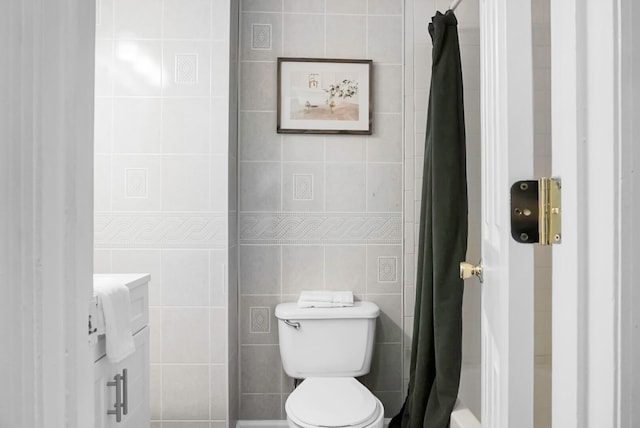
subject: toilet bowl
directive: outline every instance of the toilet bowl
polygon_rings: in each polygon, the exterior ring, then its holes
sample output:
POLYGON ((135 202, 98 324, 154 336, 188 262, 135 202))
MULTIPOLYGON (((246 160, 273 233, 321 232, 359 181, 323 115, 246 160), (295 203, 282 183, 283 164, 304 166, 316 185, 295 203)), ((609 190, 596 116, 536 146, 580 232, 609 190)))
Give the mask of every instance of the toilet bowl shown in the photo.
POLYGON ((365 387, 353 377, 312 377, 304 380, 290 395, 286 402, 285 407, 288 425, 292 428, 325 428, 329 427, 354 428, 383 428, 384 408, 381 402, 365 387))

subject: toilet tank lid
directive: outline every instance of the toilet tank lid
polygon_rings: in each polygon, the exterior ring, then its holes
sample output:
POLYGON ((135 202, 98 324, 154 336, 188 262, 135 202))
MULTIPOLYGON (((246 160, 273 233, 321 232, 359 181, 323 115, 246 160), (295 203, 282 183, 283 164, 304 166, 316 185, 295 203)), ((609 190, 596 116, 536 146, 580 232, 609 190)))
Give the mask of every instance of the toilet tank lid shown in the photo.
POLYGON ((354 306, 348 307, 320 308, 299 308, 297 302, 291 302, 278 304, 275 309, 275 316, 279 319, 337 319, 360 318, 377 318, 380 312, 379 308, 374 302, 360 301, 354 303, 354 306))

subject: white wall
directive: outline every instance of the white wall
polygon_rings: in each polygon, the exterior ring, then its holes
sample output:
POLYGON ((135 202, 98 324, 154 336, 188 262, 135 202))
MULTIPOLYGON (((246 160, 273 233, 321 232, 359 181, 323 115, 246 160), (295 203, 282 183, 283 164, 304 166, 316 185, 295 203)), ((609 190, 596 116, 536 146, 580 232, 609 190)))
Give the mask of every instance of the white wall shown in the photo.
POLYGON ((93 117, 93 4, 82 1, 39 0, 11 0, 5 3, 0 20, 0 184, 0 337, 0 378, 4 380, 0 393, 0 426, 20 428, 62 427, 79 428, 90 426, 92 418, 92 380, 87 336, 88 304, 92 287, 92 227, 91 186, 93 117))
POLYGON ((150 296, 151 358, 151 415, 153 428, 183 420, 224 428, 237 413, 237 399, 229 393, 237 383, 236 333, 237 277, 235 217, 235 121, 236 88, 230 76, 236 51, 237 12, 235 2, 227 0, 102 0, 98 3, 96 52, 95 261, 96 272, 151 272, 150 296))
POLYGON ((241 2, 239 153, 240 267, 240 330, 241 398, 240 417, 244 419, 283 419, 286 398, 293 388, 293 381, 282 372, 274 307, 280 301, 295 301, 301 290, 315 289, 352 290, 358 299, 372 300, 381 307, 372 372, 362 379, 383 402, 387 416, 394 416, 402 403, 402 338, 403 274, 402 270, 403 90, 403 0, 297 0, 255 1, 245 0, 241 2), (276 134, 276 59, 280 57, 373 59, 373 136, 276 134), (298 191, 312 188, 310 194, 298 191))

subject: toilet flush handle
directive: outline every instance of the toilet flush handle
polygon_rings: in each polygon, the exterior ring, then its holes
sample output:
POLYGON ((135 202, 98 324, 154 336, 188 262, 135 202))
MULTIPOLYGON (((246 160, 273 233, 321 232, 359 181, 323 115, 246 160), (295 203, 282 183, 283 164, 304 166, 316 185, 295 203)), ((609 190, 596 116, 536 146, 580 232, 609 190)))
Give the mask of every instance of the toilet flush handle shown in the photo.
POLYGON ((293 322, 289 320, 285 319, 284 322, 287 325, 292 327, 296 329, 299 329, 300 327, 300 323, 298 322, 293 322))

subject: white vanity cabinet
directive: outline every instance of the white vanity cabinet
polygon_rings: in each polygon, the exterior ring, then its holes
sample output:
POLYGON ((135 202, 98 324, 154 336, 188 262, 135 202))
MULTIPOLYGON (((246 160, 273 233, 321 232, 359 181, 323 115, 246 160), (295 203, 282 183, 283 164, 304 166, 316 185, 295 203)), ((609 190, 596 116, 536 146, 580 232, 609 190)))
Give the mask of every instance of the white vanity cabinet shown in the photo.
POLYGON ((150 424, 149 395, 149 338, 148 315, 148 290, 149 274, 103 274, 95 276, 107 276, 116 278, 128 286, 130 291, 130 305, 131 325, 136 351, 124 360, 116 364, 110 362, 106 356, 104 335, 98 335, 97 342, 93 345, 94 367, 94 400, 95 428, 149 428, 150 424))

